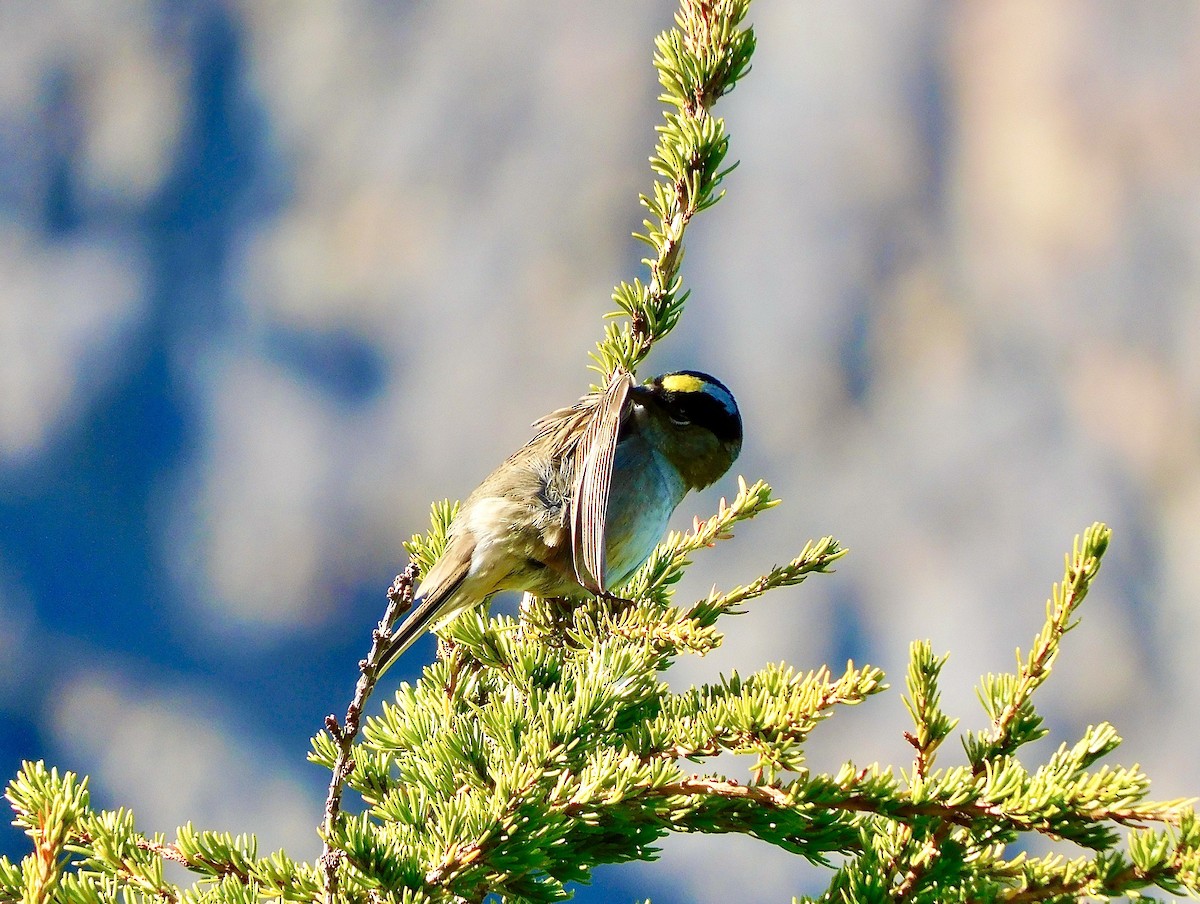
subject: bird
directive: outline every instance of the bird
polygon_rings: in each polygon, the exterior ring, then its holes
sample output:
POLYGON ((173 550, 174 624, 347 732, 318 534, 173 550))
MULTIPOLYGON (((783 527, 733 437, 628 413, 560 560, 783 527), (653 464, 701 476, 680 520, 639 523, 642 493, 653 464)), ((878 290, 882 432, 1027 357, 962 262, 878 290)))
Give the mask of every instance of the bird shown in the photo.
POLYGON ((636 385, 630 373, 618 370, 604 387, 534 422, 534 436, 484 479, 465 501, 448 530, 445 550, 417 586, 410 615, 382 642, 380 675, 428 629, 438 630, 456 616, 502 591, 523 591, 542 597, 576 598, 587 593, 610 596, 646 561, 664 533, 670 516, 688 492, 710 486, 726 473, 741 452, 743 432, 740 410, 730 390, 714 376, 698 371, 681 369, 636 385))

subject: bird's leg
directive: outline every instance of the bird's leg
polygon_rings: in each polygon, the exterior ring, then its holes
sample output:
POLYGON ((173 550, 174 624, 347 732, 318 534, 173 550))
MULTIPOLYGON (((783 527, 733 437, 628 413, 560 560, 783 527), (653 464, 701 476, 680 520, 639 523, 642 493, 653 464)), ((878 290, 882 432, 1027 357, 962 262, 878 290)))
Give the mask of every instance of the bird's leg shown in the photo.
POLYGON ((607 590, 601 590, 594 593, 596 599, 612 606, 613 614, 621 614, 636 605, 636 601, 631 599, 626 598, 607 590))

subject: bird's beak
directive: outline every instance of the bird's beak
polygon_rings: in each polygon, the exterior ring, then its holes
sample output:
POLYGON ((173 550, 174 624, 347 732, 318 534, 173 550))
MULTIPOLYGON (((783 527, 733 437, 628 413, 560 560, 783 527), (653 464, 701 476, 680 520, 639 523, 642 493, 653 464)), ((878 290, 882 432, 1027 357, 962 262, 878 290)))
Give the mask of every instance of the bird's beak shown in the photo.
POLYGON ((651 388, 647 385, 641 385, 636 385, 630 388, 628 394, 629 399, 635 403, 644 406, 654 397, 651 388))

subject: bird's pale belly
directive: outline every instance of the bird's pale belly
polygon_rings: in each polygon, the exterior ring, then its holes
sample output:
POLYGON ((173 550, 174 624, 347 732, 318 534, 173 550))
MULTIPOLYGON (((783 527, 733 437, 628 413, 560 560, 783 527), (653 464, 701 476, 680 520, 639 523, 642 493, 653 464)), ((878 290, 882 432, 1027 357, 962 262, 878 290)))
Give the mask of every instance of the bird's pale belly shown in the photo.
POLYGON ((675 471, 659 461, 654 452, 647 455, 654 465, 647 467, 645 457, 638 466, 631 466, 622 448, 618 446, 607 514, 605 586, 613 590, 627 580, 648 557, 665 533, 670 516, 688 490, 675 471))

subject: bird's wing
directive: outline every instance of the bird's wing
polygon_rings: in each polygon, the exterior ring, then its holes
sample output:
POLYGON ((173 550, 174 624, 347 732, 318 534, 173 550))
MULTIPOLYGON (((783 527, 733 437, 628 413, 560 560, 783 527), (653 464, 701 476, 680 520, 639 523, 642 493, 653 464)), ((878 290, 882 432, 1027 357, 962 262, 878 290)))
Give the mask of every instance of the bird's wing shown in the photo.
POLYGON ((571 504, 571 529, 575 575, 581 585, 592 592, 605 592, 604 580, 606 552, 605 533, 607 512, 617 441, 620 431, 622 415, 633 379, 628 372, 618 372, 612 379, 603 394, 599 396, 575 451, 575 483, 571 504))

